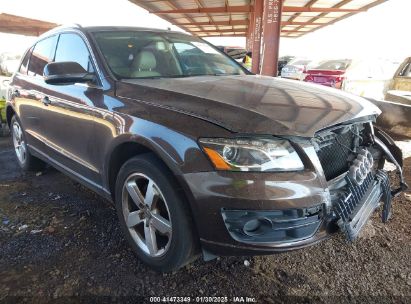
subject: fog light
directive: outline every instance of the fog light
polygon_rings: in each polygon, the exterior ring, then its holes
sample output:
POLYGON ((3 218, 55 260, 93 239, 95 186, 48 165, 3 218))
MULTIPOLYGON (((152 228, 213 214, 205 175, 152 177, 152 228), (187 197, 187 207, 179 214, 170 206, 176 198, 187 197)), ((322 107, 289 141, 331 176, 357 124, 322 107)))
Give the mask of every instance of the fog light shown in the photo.
POLYGON ((250 236, 253 236, 260 235, 266 232, 271 229, 272 229, 272 223, 269 219, 265 218, 256 218, 258 219, 253 219, 246 222, 243 228, 244 233, 250 236))

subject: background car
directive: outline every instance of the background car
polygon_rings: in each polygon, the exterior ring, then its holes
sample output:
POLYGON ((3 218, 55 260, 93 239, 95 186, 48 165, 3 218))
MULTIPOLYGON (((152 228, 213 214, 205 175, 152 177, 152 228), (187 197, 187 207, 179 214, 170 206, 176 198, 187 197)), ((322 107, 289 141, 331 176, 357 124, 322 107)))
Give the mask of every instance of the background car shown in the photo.
POLYGON ((282 68, 281 73, 281 77, 291 79, 299 80, 303 80, 306 76, 307 69, 308 69, 314 65, 315 63, 311 60, 309 59, 297 58, 291 61, 282 68))
POLYGON ((390 82, 389 86, 384 98, 385 100, 395 102, 411 105, 411 57, 405 59, 401 65, 400 65, 395 73, 393 78, 390 82))
POLYGON ((365 60, 353 60, 350 66, 348 67, 343 79, 342 90, 346 91, 353 94, 364 97, 380 100, 384 99, 384 95, 388 88, 395 71, 398 65, 388 60, 380 59, 367 59, 365 60))
POLYGON ((283 68, 284 67, 292 60, 296 57, 294 56, 281 56, 283 57, 279 57, 278 62, 278 75, 281 75, 281 72, 283 68))
POLYGON ((9 77, 1 76, 0 77, 0 136, 9 133, 7 132, 6 123, 6 111, 5 104, 6 102, 7 88, 9 81, 9 77))
POLYGON ((377 59, 357 59, 355 60, 347 59, 341 60, 330 60, 322 62, 316 67, 307 71, 307 75, 304 81, 311 82, 340 89, 359 96, 381 100, 384 98, 384 93, 387 89, 393 74, 396 68, 395 64, 387 60, 377 59))
POLYGON ((0 75, 4 75, 11 76, 12 73, 16 70, 19 64, 21 59, 19 54, 6 53, 2 53, 1 55, 0 53, 0 75))
POLYGON ((351 59, 342 59, 338 60, 329 60, 321 62, 319 65, 307 71, 307 75, 303 81, 311 82, 323 85, 340 89, 342 86, 343 81, 345 77, 344 75, 347 69, 351 63, 351 59))
POLYGON ((393 80, 390 86, 390 89, 404 91, 411 91, 411 57, 409 57, 404 60, 404 61, 398 68, 394 75, 393 80))

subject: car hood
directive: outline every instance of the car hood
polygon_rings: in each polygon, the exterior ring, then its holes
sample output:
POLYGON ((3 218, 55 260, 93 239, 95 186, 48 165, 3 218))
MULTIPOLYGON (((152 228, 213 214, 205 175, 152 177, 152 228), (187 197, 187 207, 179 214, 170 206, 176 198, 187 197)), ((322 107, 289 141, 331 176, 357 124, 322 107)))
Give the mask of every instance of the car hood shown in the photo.
POLYGON ((234 132, 252 134, 267 134, 289 136, 313 137, 316 132, 328 127, 360 118, 369 119, 369 115, 378 115, 381 111, 375 106, 366 100, 337 90, 300 82, 271 77, 251 75, 240 75, 238 76, 202 76, 181 78, 144 79, 122 80, 117 83, 116 92, 117 96, 130 99, 179 112, 211 122, 234 132))

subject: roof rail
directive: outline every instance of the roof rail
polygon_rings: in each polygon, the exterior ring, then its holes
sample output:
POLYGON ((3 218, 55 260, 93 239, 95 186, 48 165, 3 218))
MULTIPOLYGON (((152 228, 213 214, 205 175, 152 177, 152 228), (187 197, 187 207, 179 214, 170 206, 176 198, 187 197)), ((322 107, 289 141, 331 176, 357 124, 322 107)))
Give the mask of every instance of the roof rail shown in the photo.
POLYGON ((70 23, 66 24, 63 24, 60 26, 64 28, 69 27, 73 27, 82 28, 82 26, 80 24, 76 23, 70 23))
POLYGON ((79 24, 75 23, 70 23, 72 24, 63 24, 51 29, 48 31, 39 36, 39 37, 43 37, 54 33, 60 30, 70 28, 77 28, 81 29, 83 27, 79 24))

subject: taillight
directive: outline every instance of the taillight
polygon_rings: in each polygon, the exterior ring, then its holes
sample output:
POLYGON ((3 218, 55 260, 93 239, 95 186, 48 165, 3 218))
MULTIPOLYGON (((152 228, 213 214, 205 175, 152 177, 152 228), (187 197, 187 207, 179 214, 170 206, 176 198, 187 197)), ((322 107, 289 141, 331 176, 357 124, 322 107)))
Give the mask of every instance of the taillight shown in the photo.
POLYGON ((342 82, 344 78, 344 76, 338 76, 335 78, 335 82, 342 82))
POLYGON ((336 89, 341 89, 342 87, 343 82, 345 78, 345 76, 343 75, 341 76, 337 76, 334 81, 333 87, 338 88, 336 89))

